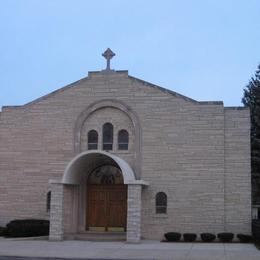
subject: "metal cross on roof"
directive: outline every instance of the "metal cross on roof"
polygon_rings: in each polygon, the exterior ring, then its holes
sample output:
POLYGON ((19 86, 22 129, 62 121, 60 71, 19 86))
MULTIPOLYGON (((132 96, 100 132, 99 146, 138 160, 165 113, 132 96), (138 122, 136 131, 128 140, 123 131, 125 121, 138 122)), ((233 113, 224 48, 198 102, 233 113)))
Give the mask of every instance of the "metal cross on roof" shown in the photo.
POLYGON ((110 48, 106 48, 108 49, 101 55, 107 60, 107 65, 106 70, 110 70, 110 60, 115 56, 115 52, 114 54, 113 52, 110 48))

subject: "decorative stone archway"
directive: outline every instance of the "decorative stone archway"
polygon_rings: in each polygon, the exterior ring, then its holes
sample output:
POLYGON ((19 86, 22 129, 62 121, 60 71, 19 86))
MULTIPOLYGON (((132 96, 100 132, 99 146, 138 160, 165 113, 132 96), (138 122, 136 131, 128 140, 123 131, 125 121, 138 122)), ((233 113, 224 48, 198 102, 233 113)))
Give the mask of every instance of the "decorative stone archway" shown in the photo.
POLYGON ((75 156, 81 152, 81 147, 80 143, 81 137, 81 131, 85 121, 91 116, 94 112, 104 108, 114 108, 119 110, 125 114, 129 118, 132 123, 134 130, 134 138, 135 138, 133 146, 134 147, 135 159, 134 163, 132 166, 134 170, 136 179, 140 181, 141 177, 142 152, 141 139, 142 141, 142 130, 140 120, 136 112, 130 107, 122 101, 114 99, 105 99, 94 102, 87 107, 81 112, 76 121, 74 131, 74 148, 75 156))
POLYGON ((50 180, 52 195, 51 206, 50 229, 50 233, 49 240, 62 240, 66 232, 65 227, 70 224, 71 232, 75 233, 79 232, 79 219, 77 215, 80 211, 80 205, 79 201, 80 197, 79 187, 82 183, 82 176, 87 175, 94 169, 99 166, 104 165, 104 163, 112 162, 119 167, 122 173, 124 183, 127 187, 127 242, 132 243, 139 243, 141 236, 141 194, 142 186, 148 185, 147 183, 141 180, 137 180, 135 174, 129 164, 121 158, 105 151, 94 150, 92 151, 86 151, 79 154, 72 159, 67 166, 64 172, 62 179, 59 181, 50 180), (74 200, 73 204, 65 203, 65 198, 67 198, 71 196, 70 201, 74 200), (75 212, 69 217, 67 217, 67 212, 75 212), (68 218, 71 222, 68 224, 68 218))

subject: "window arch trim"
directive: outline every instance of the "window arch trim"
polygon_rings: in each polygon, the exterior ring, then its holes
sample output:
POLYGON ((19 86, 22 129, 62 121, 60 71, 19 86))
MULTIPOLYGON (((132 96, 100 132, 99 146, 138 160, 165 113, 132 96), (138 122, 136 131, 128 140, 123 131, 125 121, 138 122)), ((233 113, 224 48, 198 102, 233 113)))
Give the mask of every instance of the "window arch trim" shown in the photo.
POLYGON ((81 141, 82 135, 82 130, 84 123, 94 112, 98 110, 106 107, 110 107, 118 109, 127 115, 130 119, 132 123, 133 127, 133 131, 132 136, 134 136, 133 149, 136 154, 136 159, 133 165, 137 179, 141 179, 142 152, 142 145, 141 147, 142 139, 142 128, 139 116, 138 115, 135 110, 134 110, 124 102, 120 100, 116 99, 102 99, 92 103, 83 110, 79 115, 75 123, 74 130, 74 151, 75 155, 80 153, 82 150, 82 145, 81 141))

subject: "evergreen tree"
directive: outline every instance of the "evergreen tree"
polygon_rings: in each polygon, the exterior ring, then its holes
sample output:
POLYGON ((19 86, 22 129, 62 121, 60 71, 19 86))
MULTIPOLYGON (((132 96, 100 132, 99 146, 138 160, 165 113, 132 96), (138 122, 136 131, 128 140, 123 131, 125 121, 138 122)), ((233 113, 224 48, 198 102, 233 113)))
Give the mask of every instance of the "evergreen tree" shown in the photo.
POLYGON ((252 182, 252 203, 260 205, 260 63, 255 74, 251 79, 248 84, 244 90, 244 95, 242 101, 245 106, 250 108, 251 116, 251 160, 252 182))

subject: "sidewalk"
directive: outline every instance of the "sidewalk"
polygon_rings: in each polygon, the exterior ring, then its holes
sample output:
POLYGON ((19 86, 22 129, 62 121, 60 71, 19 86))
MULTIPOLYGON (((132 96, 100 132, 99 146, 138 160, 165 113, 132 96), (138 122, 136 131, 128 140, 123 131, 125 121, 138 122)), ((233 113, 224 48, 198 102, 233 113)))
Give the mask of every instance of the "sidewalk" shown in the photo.
POLYGON ((178 260, 182 259, 211 260, 260 260, 260 252, 251 244, 245 244, 235 243, 231 244, 213 243, 161 243, 157 241, 153 241, 147 240, 143 241, 139 244, 127 244, 123 242, 104 242, 74 241, 51 242, 44 240, 30 240, 0 239, 0 256, 41 257, 69 258, 94 259, 165 259, 178 260))

